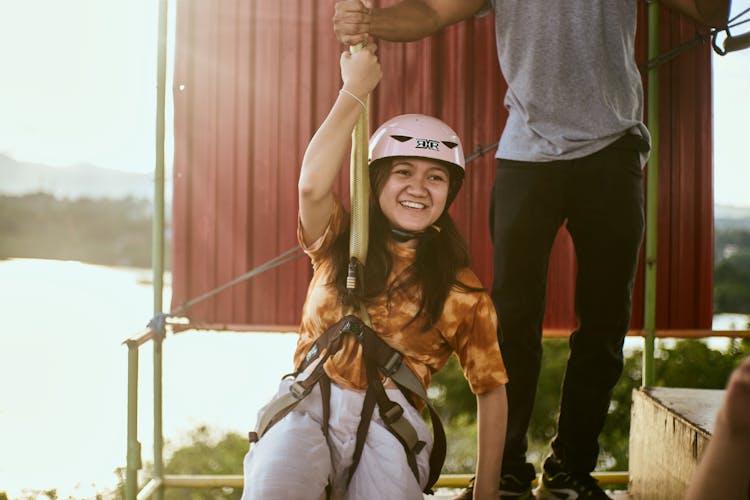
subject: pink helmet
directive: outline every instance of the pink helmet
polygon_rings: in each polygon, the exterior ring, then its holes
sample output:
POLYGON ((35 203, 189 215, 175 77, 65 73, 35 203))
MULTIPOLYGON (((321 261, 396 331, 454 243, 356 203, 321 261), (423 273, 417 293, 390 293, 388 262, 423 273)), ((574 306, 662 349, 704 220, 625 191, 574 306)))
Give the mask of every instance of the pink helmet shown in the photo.
POLYGON ((379 160, 387 158, 402 156, 420 157, 434 159, 454 165, 461 170, 457 173, 462 177, 465 170, 465 160, 461 142, 455 131, 442 121, 430 116, 418 114, 404 114, 392 118, 383 123, 370 138, 369 145, 369 159, 370 165, 379 160))

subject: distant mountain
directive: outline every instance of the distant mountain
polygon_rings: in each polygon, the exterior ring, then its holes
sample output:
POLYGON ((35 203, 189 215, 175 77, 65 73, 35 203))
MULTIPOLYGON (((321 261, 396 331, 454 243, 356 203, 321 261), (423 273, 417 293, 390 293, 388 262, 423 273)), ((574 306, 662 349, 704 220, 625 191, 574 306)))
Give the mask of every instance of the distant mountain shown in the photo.
MULTIPOLYGON (((35 163, 18 161, 4 154, 0 154, 0 194, 13 195, 21 195, 30 193, 43 192, 51 194, 58 198, 74 199, 84 197, 99 199, 105 198, 114 199, 131 198, 153 200, 153 174, 128 173, 87 164, 81 164, 64 167, 55 167, 35 163)), ((715 229, 742 229, 750 231, 750 206, 742 207, 714 205, 715 229)), ((166 198, 167 206, 171 206, 171 175, 166 173, 166 198)))
POLYGON ((733 229, 740 229, 750 231, 750 207, 738 207, 734 206, 714 205, 714 214, 715 228, 720 230, 733 229))
MULTIPOLYGON (((0 154, 0 194, 17 195, 39 192, 49 193, 58 198, 74 199, 83 197, 99 199, 121 199, 129 197, 139 199, 153 199, 153 174, 130 173, 108 169, 88 164, 79 164, 66 167, 55 167, 35 163, 18 161, 6 155, 0 154)), ((167 175, 168 183, 171 176, 167 175)))

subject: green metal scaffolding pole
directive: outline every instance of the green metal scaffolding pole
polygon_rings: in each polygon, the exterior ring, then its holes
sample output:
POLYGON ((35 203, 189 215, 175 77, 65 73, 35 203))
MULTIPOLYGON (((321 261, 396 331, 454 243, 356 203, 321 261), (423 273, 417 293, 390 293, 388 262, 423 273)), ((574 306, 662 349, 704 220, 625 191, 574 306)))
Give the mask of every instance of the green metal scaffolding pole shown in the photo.
MULTIPOLYGON (((645 342, 643 354, 643 367, 642 386, 652 386, 654 382, 654 361, 657 267, 658 207, 659 134, 659 74, 658 65, 654 64, 649 67, 647 74, 647 123, 651 136, 651 150, 647 168, 646 197, 645 275, 644 284, 644 320, 645 342)), ((648 60, 652 61, 658 57, 659 47, 659 2, 649 2, 648 11, 648 60)))
POLYGON ((138 393, 137 388, 139 348, 136 342, 130 340, 126 342, 128 349, 128 383, 127 406, 127 457, 125 491, 126 500, 135 500, 137 495, 138 488, 137 481, 137 475, 138 471, 141 467, 141 449, 140 444, 137 439, 137 419, 138 393))
MULTIPOLYGON (((152 250, 153 287, 153 312, 155 316, 163 312, 164 241, 165 225, 165 111, 166 73, 167 0, 159 0, 158 27, 157 80, 155 165, 153 235, 152 250)), ((161 482, 164 476, 163 463, 163 427, 162 360, 163 328, 160 333, 154 336, 153 361, 154 433, 154 475, 156 480, 161 482)), ((163 500, 163 487, 158 487, 154 493, 155 500, 163 500)))

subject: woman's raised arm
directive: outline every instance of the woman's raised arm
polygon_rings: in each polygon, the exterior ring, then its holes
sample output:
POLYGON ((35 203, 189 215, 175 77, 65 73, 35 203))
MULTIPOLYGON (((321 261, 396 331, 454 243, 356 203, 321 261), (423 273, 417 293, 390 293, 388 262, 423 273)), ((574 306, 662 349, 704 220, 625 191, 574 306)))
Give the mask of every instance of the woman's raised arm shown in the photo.
POLYGON ((323 233, 330 217, 333 207, 332 187, 340 171, 345 155, 348 150, 352 131, 363 108, 365 100, 381 79, 382 73, 379 61, 375 53, 377 47, 371 43, 357 53, 343 52, 340 61, 343 86, 330 112, 311 140, 305 153, 298 182, 299 202, 299 214, 305 243, 309 244, 313 242, 323 233))

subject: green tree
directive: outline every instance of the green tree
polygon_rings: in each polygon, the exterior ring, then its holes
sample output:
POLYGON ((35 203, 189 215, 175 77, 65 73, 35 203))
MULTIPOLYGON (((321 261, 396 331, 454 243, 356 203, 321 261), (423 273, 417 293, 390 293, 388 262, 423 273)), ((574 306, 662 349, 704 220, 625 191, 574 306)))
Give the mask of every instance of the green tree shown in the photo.
POLYGON ((714 312, 742 313, 750 314, 750 249, 742 249, 722 260, 715 266, 714 279, 714 312))
POLYGON ((715 264, 714 275, 714 311, 718 313, 741 313, 750 314, 750 231, 739 229, 716 230, 714 241, 715 246, 714 251, 715 264))
MULTIPOLYGON (((248 449, 248 439, 236 433, 228 433, 219 439, 214 439, 209 428, 205 425, 192 430, 189 436, 189 444, 178 448, 171 454, 165 464, 164 469, 165 474, 190 475, 213 475, 242 474, 242 466, 243 458, 248 449)), ((223 499, 240 499, 242 491, 231 488, 196 489, 170 488, 165 491, 165 500, 200 500, 223 499)))
MULTIPOLYGON (((727 351, 713 350, 702 340, 681 340, 673 343, 665 343, 657 349, 655 368, 656 385, 674 387, 723 388, 731 371, 745 355, 750 354, 750 340, 734 340, 727 351)), ((436 406, 443 417, 448 438, 448 455, 444 472, 465 473, 474 470, 476 449, 475 412, 474 396, 470 392, 457 363, 451 362, 434 378, 430 393, 437 395, 436 406)), ((539 468, 555 432, 561 385, 569 351, 567 341, 556 339, 545 339, 543 361, 533 414, 529 430, 529 460, 539 468)), ((636 349, 627 353, 622 376, 614 389, 607 419, 600 440, 601 451, 597 470, 628 470, 628 456, 632 391, 641 386, 642 363, 642 350, 636 349)))
MULTIPOLYGON (((13 257, 76 260, 97 264, 139 267, 151 267, 151 206, 146 200, 124 199, 117 200, 97 199, 60 200, 48 194, 39 193, 22 196, 0 196, 0 259, 13 257)), ((168 266, 169 252, 166 252, 168 266)))

